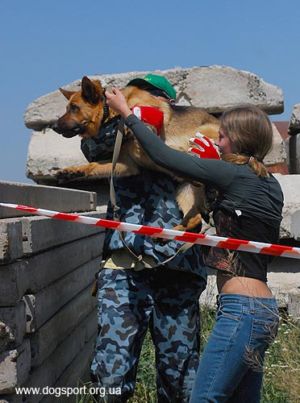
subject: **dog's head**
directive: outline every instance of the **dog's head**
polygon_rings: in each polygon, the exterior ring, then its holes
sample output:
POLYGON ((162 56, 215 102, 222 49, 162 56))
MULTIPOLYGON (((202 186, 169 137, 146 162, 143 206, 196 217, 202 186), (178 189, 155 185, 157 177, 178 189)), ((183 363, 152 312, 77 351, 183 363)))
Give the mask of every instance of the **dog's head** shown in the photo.
POLYGON ((104 90, 99 80, 91 80, 85 76, 82 79, 80 91, 70 91, 59 88, 60 92, 68 99, 68 104, 66 109, 66 113, 57 120, 56 124, 52 127, 57 133, 61 134, 65 137, 70 138, 80 134, 83 138, 97 136, 104 113, 104 107, 105 101, 104 90))

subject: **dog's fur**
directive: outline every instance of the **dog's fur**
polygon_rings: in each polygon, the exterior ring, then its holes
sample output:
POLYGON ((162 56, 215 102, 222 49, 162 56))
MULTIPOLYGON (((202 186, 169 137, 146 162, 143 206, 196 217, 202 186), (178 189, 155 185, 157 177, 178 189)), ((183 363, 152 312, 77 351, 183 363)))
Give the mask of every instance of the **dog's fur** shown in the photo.
MULTIPOLYGON (((213 139, 217 139, 219 126, 217 119, 201 108, 173 106, 164 98, 151 95, 149 92, 132 86, 126 86, 122 91, 130 107, 137 105, 145 105, 159 108, 164 114, 164 126, 160 135, 167 145, 175 149, 186 152, 190 146, 189 139, 198 131, 213 139)), ((83 138, 95 137, 98 133, 102 122, 105 101, 104 90, 99 80, 93 80, 83 77, 80 91, 68 91, 59 89, 68 100, 66 113, 58 119, 54 130, 66 137, 72 137, 78 134, 83 138)), ((205 212, 204 190, 201 184, 194 186, 185 182, 180 184, 177 194, 177 200, 184 215, 183 223, 175 229, 186 230, 191 230, 200 224, 202 220, 200 212, 205 212)), ((171 172, 154 164, 144 152, 132 134, 128 134, 128 138, 123 142, 118 162, 115 171, 115 175, 127 176, 139 174, 140 167, 166 172, 174 177, 171 172)), ((85 165, 68 167, 57 173, 58 177, 67 180, 76 177, 93 177, 102 178, 111 176, 112 162, 94 162, 85 165)), ((113 111, 109 110, 108 120, 116 115, 113 111)))

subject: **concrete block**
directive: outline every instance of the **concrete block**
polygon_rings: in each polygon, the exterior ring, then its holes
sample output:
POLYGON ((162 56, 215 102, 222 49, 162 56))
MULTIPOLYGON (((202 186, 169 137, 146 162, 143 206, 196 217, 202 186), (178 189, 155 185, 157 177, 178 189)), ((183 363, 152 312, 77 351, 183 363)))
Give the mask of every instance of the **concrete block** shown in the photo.
POLYGON ((95 276, 99 269, 99 257, 83 265, 34 295, 25 295, 23 298, 26 304, 27 330, 28 334, 34 332, 38 329, 53 316, 58 311, 81 291, 93 283, 95 276))
POLYGON ((23 345, 17 348, 17 349, 4 352, 0 354, 0 394, 13 393, 16 386, 19 386, 27 380, 29 374, 31 362, 30 349, 30 345, 29 340, 24 340, 23 345))
POLYGON ((10 265, 0 266, 0 306, 13 306, 26 294, 36 293, 73 270, 94 259, 101 256, 104 237, 104 234, 97 234, 90 237, 61 246, 23 260, 10 265))
MULTIPOLYGON (((156 70, 155 73, 165 75, 172 83, 177 91, 177 99, 180 104, 191 105, 204 108, 213 113, 217 113, 221 112, 228 107, 244 103, 252 103, 264 109, 269 113, 279 113, 283 112, 283 94, 281 89, 264 81, 256 75, 250 72, 238 70, 227 66, 203 66, 205 67, 182 68, 178 68, 167 70, 156 70)), ((25 123, 27 127, 39 131, 48 128, 60 116, 65 112, 66 101, 62 94, 56 88, 55 91, 37 99, 29 105, 25 113, 25 123)), ((143 76, 149 72, 132 72, 117 74, 88 76, 93 79, 100 79, 104 86, 108 86, 113 85, 119 87, 123 87, 133 78, 143 76)), ((79 79, 63 87, 72 90, 78 90, 80 87, 81 77, 79 79)))
POLYGON ((216 281, 216 270, 213 270, 208 268, 208 272, 207 283, 206 289, 201 294, 199 302, 201 307, 208 307, 213 309, 216 308, 217 304, 217 297, 218 293, 216 281))
MULTIPOLYGON (((87 163, 80 150, 80 140, 78 136, 78 141, 74 141, 75 137, 72 139, 66 139, 56 133, 52 129, 48 129, 42 132, 33 132, 28 150, 27 169, 27 176, 36 181, 56 181, 55 176, 56 169, 61 169, 73 165, 79 165, 87 163), (47 152, 43 153, 44 148, 47 152)), ((273 123, 273 146, 271 150, 265 158, 265 164, 268 166, 281 163, 286 163, 287 158, 286 151, 286 146, 279 133, 275 125, 273 123)), ((96 182, 94 178, 79 179, 83 182, 92 181, 92 190, 96 192, 99 187, 103 190, 105 181, 100 179, 96 182)))
POLYGON ((13 261, 19 258, 23 255, 22 240, 22 226, 21 222, 17 221, 14 219, 2 219, 0 222, 0 264, 6 263, 10 261, 13 261))
POLYGON ((287 156, 287 161, 289 168, 289 172, 292 174, 300 174, 300 133, 294 135, 289 137, 286 141, 286 147, 288 151, 287 156))
MULTIPOLYGON (((59 188, 55 187, 38 185, 30 185, 28 184, 0 181, 0 198, 1 202, 28 205, 33 207, 37 207, 64 212, 88 211, 96 209, 96 197, 95 193, 87 192, 79 190, 59 188)), ((27 214, 12 209, 0 207, 0 218, 23 216, 27 214)))
MULTIPOLYGON (((66 139, 49 128, 42 132, 33 132, 28 149, 27 164, 27 171, 26 175, 33 180, 39 183, 56 184, 57 182, 55 175, 58 169, 62 169, 69 166, 87 164, 88 162, 83 155, 80 149, 80 139, 78 136, 71 139, 66 139), (47 152, 41 152, 46 147, 47 152)), ((85 183, 92 182, 93 187, 92 191, 96 191, 104 183, 108 183, 107 178, 88 178, 75 179, 66 185, 73 187, 84 188, 85 183)))
MULTIPOLYGON (((4 323, 6 327, 9 332, 10 337, 9 338, 9 345, 15 347, 22 344, 25 333, 26 327, 26 321, 25 304, 21 301, 14 307, 0 307, 0 321, 4 323)), ((2 350, 0 345, 0 351, 4 351, 2 350)))
POLYGON ((274 257, 268 267, 268 284, 276 298, 277 302, 280 307, 286 307, 288 303, 288 294, 294 289, 296 284, 300 284, 300 261, 297 259, 278 257, 274 257))
POLYGON ((17 262, 12 264, 0 266, 0 307, 3 306, 5 307, 10 306, 14 306, 20 299, 20 294, 19 285, 17 281, 17 273, 23 269, 24 263, 22 262, 17 262))
POLYGON ((13 336, 11 331, 7 325, 4 322, 0 321, 0 353, 9 349, 9 345, 11 344, 13 340, 13 336))
POLYGON ((67 166, 86 164, 87 161, 80 149, 80 137, 76 136, 72 138, 67 139, 50 129, 46 129, 42 132, 33 132, 29 143, 26 170, 26 175, 35 181, 46 180, 53 180, 53 177, 56 170, 63 168, 67 166))
POLYGON ((300 175, 286 175, 274 174, 281 186, 284 196, 283 220, 282 221, 280 231, 280 238, 293 238, 293 232, 295 232, 294 224, 292 224, 294 215, 294 213, 300 210, 300 175))
MULTIPOLYGON (((89 375, 90 369, 90 365, 94 349, 94 343, 96 338, 96 334, 94 334, 89 341, 85 344, 83 348, 57 381, 54 387, 81 387, 85 384, 91 380, 89 375)), ((75 402, 79 400, 80 396, 73 394, 68 400, 68 402, 75 402)), ((48 396, 42 400, 42 403, 53 403, 52 397, 48 396)), ((87 394, 86 398, 89 396, 87 394)), ((88 385, 85 386, 88 388, 88 385)))
MULTIPOLYGON (((281 89, 264 81, 255 74, 224 66, 207 66, 209 67, 179 68, 155 72, 165 75, 174 84, 178 95, 177 99, 178 104, 204 108, 211 113, 220 113, 229 107, 246 103, 257 105, 269 113, 279 113, 283 111, 283 95, 281 89)), ((30 141, 27 162, 27 176, 39 183, 56 183, 55 171, 68 166, 85 164, 86 160, 80 150, 80 138, 66 139, 51 130, 51 126, 65 111, 67 101, 57 89, 56 91, 39 98, 29 105, 25 113, 25 123, 27 127, 35 130, 30 141)), ((92 78, 101 80, 104 86, 114 85, 120 87, 124 86, 133 78, 144 75, 148 72, 130 72, 118 74, 89 76, 92 78)), ((81 80, 77 80, 65 86, 66 89, 79 90, 81 80)), ((70 182, 75 187, 81 187, 81 182, 93 180, 90 177, 70 182)))
MULTIPOLYGON (((33 370, 27 382, 22 386, 31 387, 47 387, 54 386, 58 379, 69 366, 82 349, 85 347, 87 340, 91 342, 97 326, 96 313, 94 310, 88 317, 84 319, 81 323, 57 348, 44 362, 42 365, 33 370)), ((42 394, 41 394, 39 395, 24 396, 24 403, 37 403, 47 396, 42 394)))
MULTIPOLYGON (((39 217, 36 216, 22 219, 23 243, 24 254, 31 254, 40 252, 72 241, 90 236, 90 235, 102 233, 106 230, 101 227, 96 227, 80 224, 50 219, 51 218, 39 217)), ((81 215, 99 218, 104 218, 104 215, 99 212, 89 212, 87 213, 81 213, 81 215)))
POLYGON ((227 108, 247 103, 253 104, 263 109, 270 114, 273 113, 281 113, 283 110, 283 96, 282 92, 279 88, 265 82, 258 76, 250 72, 238 70, 225 66, 207 66, 209 67, 192 68, 183 83, 183 90, 178 92, 180 97, 183 93, 186 100, 193 99, 192 105, 204 108, 213 113, 223 112, 227 108))
POLYGON ((292 318, 298 322, 300 322, 300 287, 296 288, 295 288, 289 292, 288 297, 288 312, 292 317, 292 318))
POLYGON ((294 135, 294 134, 298 134, 300 131, 300 102, 299 104, 295 104, 293 108, 292 115, 290 120, 289 129, 289 134, 294 135))
POLYGON ((280 134, 278 130, 274 124, 272 124, 273 132, 273 143, 272 148, 269 153, 265 156, 264 162, 266 166, 274 165, 275 164, 286 163, 287 159, 286 145, 280 134))
MULTIPOLYGON (((300 241, 300 210, 299 210, 292 214, 291 219, 291 236, 296 240, 300 241)), ((300 262, 299 265, 300 267, 300 262)))
POLYGON ((80 326, 86 317, 95 309, 96 303, 96 298, 91 297, 91 287, 89 286, 66 305, 58 312, 35 333, 33 335, 31 339, 32 367, 36 367, 40 365, 72 331, 76 326, 80 326))

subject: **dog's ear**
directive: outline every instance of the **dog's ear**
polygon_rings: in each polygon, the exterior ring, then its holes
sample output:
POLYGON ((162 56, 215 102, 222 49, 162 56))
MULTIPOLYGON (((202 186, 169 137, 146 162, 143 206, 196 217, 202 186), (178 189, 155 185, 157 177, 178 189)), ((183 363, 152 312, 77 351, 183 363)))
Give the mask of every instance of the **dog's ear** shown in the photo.
POLYGON ((59 88, 59 91, 69 100, 71 97, 75 92, 76 91, 70 91, 62 89, 64 88, 59 88))
POLYGON ((93 81, 88 78, 88 77, 84 76, 82 79, 82 97, 89 103, 94 104, 94 105, 99 103, 103 96, 103 89, 101 84, 99 80, 95 80, 93 81))

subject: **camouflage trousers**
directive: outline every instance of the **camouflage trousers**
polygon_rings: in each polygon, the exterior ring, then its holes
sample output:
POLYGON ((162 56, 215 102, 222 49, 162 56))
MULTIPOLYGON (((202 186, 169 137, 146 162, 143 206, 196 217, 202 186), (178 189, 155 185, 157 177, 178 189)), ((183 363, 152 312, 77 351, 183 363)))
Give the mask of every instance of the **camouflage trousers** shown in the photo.
POLYGON ((107 402, 124 402, 133 395, 135 386, 137 367, 144 337, 149 327, 155 348, 157 379, 157 392, 158 402, 164 402, 179 403, 188 402, 196 374, 199 356, 200 328, 199 297, 206 284, 204 279, 192 273, 183 272, 161 268, 141 270, 143 271, 102 269, 99 274, 98 281, 99 286, 98 295, 98 316, 99 332, 96 343, 95 354, 91 368, 92 374, 99 387, 112 388, 121 388, 121 396, 106 397, 107 402))

